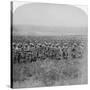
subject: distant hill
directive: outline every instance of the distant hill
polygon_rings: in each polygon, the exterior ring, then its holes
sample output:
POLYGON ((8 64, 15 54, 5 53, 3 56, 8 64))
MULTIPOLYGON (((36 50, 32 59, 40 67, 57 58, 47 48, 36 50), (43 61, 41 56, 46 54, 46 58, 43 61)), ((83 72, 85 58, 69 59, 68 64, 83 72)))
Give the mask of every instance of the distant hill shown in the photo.
POLYGON ((21 35, 28 36, 46 36, 44 35, 49 36, 54 36, 69 35, 87 35, 88 29, 87 27, 52 27, 54 26, 50 27, 41 26, 27 25, 14 25, 13 28, 13 35, 19 35, 23 36, 21 35))

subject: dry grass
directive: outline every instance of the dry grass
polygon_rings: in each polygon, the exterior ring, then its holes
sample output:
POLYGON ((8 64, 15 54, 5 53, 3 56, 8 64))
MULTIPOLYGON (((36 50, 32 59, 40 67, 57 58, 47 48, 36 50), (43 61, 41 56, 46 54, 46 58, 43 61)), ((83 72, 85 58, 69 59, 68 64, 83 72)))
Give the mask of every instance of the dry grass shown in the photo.
MULTIPOLYGON (((80 64, 81 63, 77 63, 73 64, 69 62, 70 63, 67 63, 63 60, 59 61, 55 62, 57 61, 46 59, 48 60, 42 61, 44 62, 39 61, 34 63, 18 64, 16 64, 14 65, 13 74, 14 85, 17 87, 18 86, 18 88, 23 87, 23 84, 24 82, 29 84, 28 87, 33 87, 40 86, 40 82, 41 84, 41 86, 51 86, 56 85, 54 84, 58 82, 59 84, 60 82, 59 86, 60 84, 63 85, 61 83, 62 81, 64 86, 66 83, 70 83, 73 84, 70 82, 73 82, 77 80, 80 80, 81 76, 79 75, 81 75, 80 68, 78 66, 80 65, 80 64), (37 84, 34 84, 36 82, 38 82, 38 86, 37 84), (33 83, 33 86, 32 84, 30 84, 28 83, 33 83), (79 65, 76 65, 78 64, 79 64, 79 65), (17 84, 18 82, 18 85, 17 84)), ((24 84, 25 88, 27 85, 25 86, 24 84)))

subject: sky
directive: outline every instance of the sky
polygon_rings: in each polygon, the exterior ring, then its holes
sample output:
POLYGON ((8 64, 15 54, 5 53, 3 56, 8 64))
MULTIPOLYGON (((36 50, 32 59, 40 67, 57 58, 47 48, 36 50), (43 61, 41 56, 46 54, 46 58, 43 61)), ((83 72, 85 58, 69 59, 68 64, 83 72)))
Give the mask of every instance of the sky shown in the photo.
MULTIPOLYGON (((25 4, 28 4, 28 2, 23 2, 25 1, 19 2, 16 1, 16 3, 14 0, 13 5, 14 3, 13 8, 13 13, 16 9, 17 8, 25 4)), ((73 2, 72 6, 73 5, 80 8, 86 12, 88 15, 88 5, 84 4, 85 5, 78 3, 80 4, 74 4, 73 2)))
POLYGON ((58 26, 57 33, 58 35, 58 32, 64 33, 67 32, 72 33, 74 32, 79 33, 77 32, 82 33, 82 31, 84 35, 85 31, 87 34, 87 30, 86 32, 85 28, 88 27, 88 18, 87 13, 84 12, 87 12, 87 6, 77 5, 79 8, 74 7, 75 6, 69 5, 61 5, 55 4, 57 5, 51 4, 44 4, 40 3, 38 4, 34 3, 26 4, 24 2, 20 3, 19 1, 19 4, 14 4, 14 9, 13 20, 13 24, 17 26, 18 27, 17 31, 20 33, 26 34, 27 36, 27 34, 32 32, 37 34, 47 33, 47 32, 51 34, 52 31, 54 35, 55 31, 55 27, 57 28, 58 26), (44 29, 46 28, 44 27, 50 27, 48 28, 44 29), (76 30, 74 29, 79 28, 76 30), (82 6, 82 9, 79 9, 81 8, 82 6), (33 27, 36 26, 36 28, 33 27), (44 28, 42 28, 43 25, 44 28), (62 30, 60 29, 61 27, 62 29, 62 30), (52 27, 54 28, 49 28, 52 27), (66 29, 67 27, 67 31, 66 29), (40 27, 41 26, 41 29, 40 27))

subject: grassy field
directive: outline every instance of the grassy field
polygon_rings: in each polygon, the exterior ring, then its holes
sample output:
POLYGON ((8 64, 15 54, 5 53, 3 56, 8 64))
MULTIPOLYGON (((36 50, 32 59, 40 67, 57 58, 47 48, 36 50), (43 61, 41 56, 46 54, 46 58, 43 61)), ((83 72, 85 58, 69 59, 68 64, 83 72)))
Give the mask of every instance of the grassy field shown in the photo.
MULTIPOLYGON (((87 37, 85 36, 84 40, 83 37, 80 38, 80 36, 76 36, 76 40, 78 37, 81 41, 81 39, 84 41, 85 47, 85 51, 86 53, 84 53, 84 57, 81 59, 77 59, 73 60, 71 59, 67 61, 65 60, 58 60, 60 61, 50 59, 48 58, 43 61, 44 60, 37 60, 36 62, 30 63, 22 63, 18 64, 20 63, 13 64, 13 88, 24 88, 35 87, 52 86, 57 86, 70 85, 87 84, 87 62, 88 64, 87 58, 87 37)), ((28 39, 20 37, 14 37, 14 41, 15 40, 19 42, 25 40, 23 41, 27 40, 31 40, 31 39, 29 36, 28 39)), ((40 40, 44 40, 40 37, 37 38, 40 40)), ((36 39, 37 37, 32 37, 32 39, 36 39)), ((69 37, 67 38, 69 41, 71 37, 69 37)), ((42 37, 46 40, 48 38, 42 37)), ((72 39, 75 39, 73 35, 72 39)), ((47 40, 51 40, 51 37, 47 40)), ((61 37, 60 38, 59 40, 61 40, 61 37)), ((57 39, 56 37, 55 40, 57 39)), ((63 40, 63 36, 62 38, 63 40)), ((65 38, 67 37, 64 38, 67 41, 65 38)))

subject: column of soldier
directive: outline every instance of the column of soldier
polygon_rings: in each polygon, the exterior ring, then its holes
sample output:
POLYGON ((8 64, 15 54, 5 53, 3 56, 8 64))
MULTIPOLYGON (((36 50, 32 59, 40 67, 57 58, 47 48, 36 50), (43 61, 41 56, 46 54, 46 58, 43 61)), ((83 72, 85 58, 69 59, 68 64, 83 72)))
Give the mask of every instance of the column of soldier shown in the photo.
POLYGON ((51 60, 62 60, 75 59, 82 58, 82 50, 81 41, 79 40, 65 40, 67 41, 63 40, 53 40, 48 42, 47 40, 41 41, 35 40, 33 41, 31 40, 27 42, 26 41, 24 42, 14 42, 13 40, 12 45, 12 52, 13 50, 12 54, 13 58, 11 59, 13 59, 13 63, 21 63, 34 62, 38 60, 46 60, 46 58, 49 58, 51 60))

